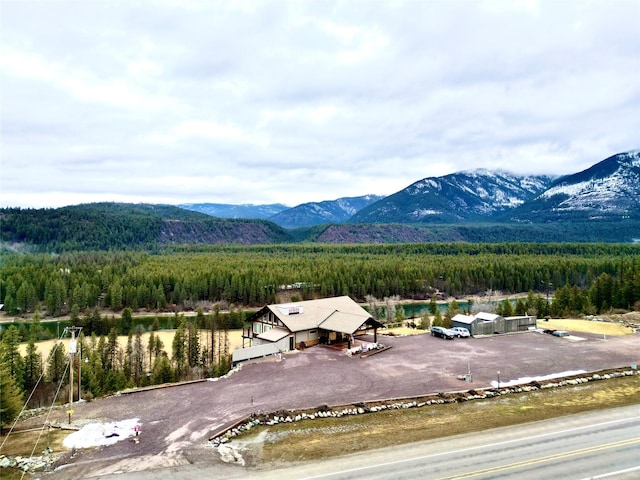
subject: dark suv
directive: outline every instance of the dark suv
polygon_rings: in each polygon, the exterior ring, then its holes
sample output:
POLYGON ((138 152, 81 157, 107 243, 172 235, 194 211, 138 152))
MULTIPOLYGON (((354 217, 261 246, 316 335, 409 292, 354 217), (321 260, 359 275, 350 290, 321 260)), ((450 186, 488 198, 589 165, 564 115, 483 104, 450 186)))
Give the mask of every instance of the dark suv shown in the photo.
POLYGON ((446 339, 453 339, 455 338, 455 334, 450 330, 442 327, 436 326, 435 326, 431 328, 431 335, 446 339))

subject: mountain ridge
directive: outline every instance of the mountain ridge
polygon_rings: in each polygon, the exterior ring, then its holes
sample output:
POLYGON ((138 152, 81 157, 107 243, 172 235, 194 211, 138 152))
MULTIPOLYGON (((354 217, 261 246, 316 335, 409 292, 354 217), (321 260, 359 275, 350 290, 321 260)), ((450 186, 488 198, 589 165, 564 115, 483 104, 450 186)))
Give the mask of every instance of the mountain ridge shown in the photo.
POLYGON ((283 227, 288 228, 306 227, 330 223, 344 223, 360 210, 373 203, 380 200, 385 197, 374 195, 367 195, 358 197, 342 197, 332 201, 310 202, 302 204, 280 212, 267 219, 283 227))
POLYGON ((544 191, 555 178, 549 175, 521 176, 502 171, 493 172, 485 169, 477 169, 459 172, 438 177, 429 177, 422 179, 395 193, 363 209, 354 215, 350 221, 356 223, 452 223, 483 220, 490 221, 495 216, 507 210, 511 210, 544 191))
POLYGON ((22 246, 50 251, 106 249, 156 249, 174 245, 237 244, 244 245, 307 242, 340 243, 391 243, 455 241, 478 242, 514 241, 521 242, 561 241, 584 242, 640 242, 640 150, 613 155, 581 172, 554 179, 550 176, 522 176, 479 169, 423 179, 392 195, 376 200, 375 196, 355 197, 305 205, 314 213, 331 214, 329 206, 345 215, 357 209, 353 216, 341 223, 328 222, 288 229, 266 219, 224 219, 170 205, 97 203, 49 209, 0 208, 0 250, 14 251, 22 246), (368 204, 359 210, 353 199, 359 199, 368 204))
POLYGON ((281 212, 290 208, 283 204, 278 203, 274 204, 241 204, 237 205, 233 204, 209 203, 188 203, 177 205, 178 207, 189 210, 220 218, 241 219, 239 218, 250 219, 266 219, 281 212))
POLYGON ((538 196, 515 210, 508 218, 513 221, 558 221, 581 218, 587 220, 610 218, 633 218, 640 219, 640 150, 615 154, 580 172, 560 178, 538 196))

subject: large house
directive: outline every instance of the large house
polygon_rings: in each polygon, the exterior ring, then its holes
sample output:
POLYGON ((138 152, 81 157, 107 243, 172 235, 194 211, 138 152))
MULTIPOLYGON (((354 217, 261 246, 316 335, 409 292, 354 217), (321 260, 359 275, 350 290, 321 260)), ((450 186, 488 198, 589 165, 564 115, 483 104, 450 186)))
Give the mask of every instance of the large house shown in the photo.
POLYGON ((374 342, 377 342, 377 329, 384 325, 372 318, 370 314, 348 296, 321 299, 281 304, 267 305, 251 316, 248 320, 251 324, 250 330, 243 332, 243 341, 248 338, 251 347, 233 351, 233 363, 244 360, 316 345, 317 343, 332 344, 344 342, 350 347, 353 336, 366 333, 373 330, 374 342))

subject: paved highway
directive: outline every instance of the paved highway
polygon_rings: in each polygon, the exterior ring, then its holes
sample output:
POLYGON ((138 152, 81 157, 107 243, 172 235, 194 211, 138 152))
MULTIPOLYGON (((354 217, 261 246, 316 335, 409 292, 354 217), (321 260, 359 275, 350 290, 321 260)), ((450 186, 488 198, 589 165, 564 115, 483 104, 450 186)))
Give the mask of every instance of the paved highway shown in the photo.
POLYGON ((557 479, 570 480, 640 480, 640 404, 632 406, 580 414, 527 424, 365 452, 317 462, 307 462, 276 470, 258 470, 226 465, 183 465, 167 468, 92 477, 101 479, 172 480, 186 480, 195 478, 263 480, 416 480, 508 479, 529 480, 557 479))
POLYGON ((493 430, 365 453, 269 472, 256 472, 244 478, 261 479, 353 480, 365 478, 369 480, 430 479, 438 480, 461 479, 491 479, 510 478, 539 480, 550 478, 570 480, 603 479, 640 479, 640 405, 583 414, 514 427, 493 430))

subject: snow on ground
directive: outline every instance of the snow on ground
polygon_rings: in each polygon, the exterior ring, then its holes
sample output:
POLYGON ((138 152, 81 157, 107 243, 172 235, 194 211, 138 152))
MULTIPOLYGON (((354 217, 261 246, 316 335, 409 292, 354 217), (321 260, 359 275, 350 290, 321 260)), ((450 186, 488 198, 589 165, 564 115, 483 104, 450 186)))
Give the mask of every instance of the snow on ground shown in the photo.
MULTIPOLYGON (((570 376, 582 374, 587 372, 584 370, 576 370, 574 371, 567 371, 543 376, 531 377, 522 377, 515 380, 499 381, 499 388, 513 386, 522 384, 526 384, 535 381, 541 381, 570 376)), ((498 388, 498 381, 492 381, 491 383, 492 387, 498 388)))
POLYGON ((79 430, 69 435, 64 439, 63 444, 66 448, 87 448, 111 445, 131 437, 135 435, 135 426, 140 425, 138 417, 115 422, 101 423, 89 423, 79 430))

